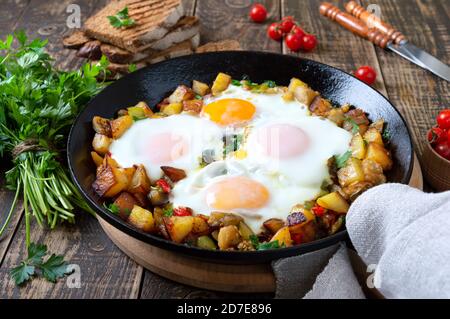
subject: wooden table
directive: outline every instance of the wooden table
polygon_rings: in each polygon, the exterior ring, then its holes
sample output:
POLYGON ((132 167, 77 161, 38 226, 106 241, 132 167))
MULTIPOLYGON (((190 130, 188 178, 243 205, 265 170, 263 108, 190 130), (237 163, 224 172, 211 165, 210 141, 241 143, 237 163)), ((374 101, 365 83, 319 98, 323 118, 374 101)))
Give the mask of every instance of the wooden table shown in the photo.
MULTIPOLYGON (((65 225, 51 232, 32 225, 32 241, 48 244, 50 251, 66 255, 70 263, 79 264, 81 271, 81 288, 69 288, 64 279, 53 285, 37 278, 22 288, 16 288, 8 273, 10 268, 18 264, 25 255, 23 210, 20 204, 8 230, 0 242, 0 298, 195 298, 232 296, 226 294, 200 290, 164 279, 142 268, 116 248, 103 232, 95 219, 80 212, 75 225, 65 225)), ((271 20, 278 20, 282 16, 293 15, 306 30, 315 34, 319 40, 319 47, 312 53, 299 55, 326 63, 350 72, 362 65, 370 65, 376 69, 378 77, 375 87, 396 105, 409 124, 417 153, 420 159, 424 148, 424 137, 428 128, 434 124, 434 118, 440 109, 449 108, 450 94, 450 84, 422 69, 391 53, 386 52, 355 36, 319 15, 318 8, 320 1, 308 0, 260 0, 268 9, 271 20)), ((0 6, 0 34, 2 38, 13 30, 24 29, 29 35, 49 38, 48 48, 60 67, 70 69, 78 67, 80 63, 73 52, 62 48, 61 37, 69 32, 66 23, 67 16, 66 9, 69 4, 76 3, 80 5, 83 20, 105 4, 108 0, 54 0, 2 0, 0 6)), ((445 62, 450 64, 450 7, 447 0, 362 0, 362 4, 366 6, 371 3, 380 4, 382 17, 400 30, 417 45, 425 49, 445 62)), ((290 53, 284 45, 268 39, 265 34, 267 25, 252 24, 248 18, 250 0, 184 0, 188 11, 200 17, 202 42, 231 38, 239 40, 243 49, 290 53)), ((0 222, 4 220, 13 197, 11 192, 4 190, 0 192, 0 222)), ((343 8, 343 1, 331 1, 343 8)))

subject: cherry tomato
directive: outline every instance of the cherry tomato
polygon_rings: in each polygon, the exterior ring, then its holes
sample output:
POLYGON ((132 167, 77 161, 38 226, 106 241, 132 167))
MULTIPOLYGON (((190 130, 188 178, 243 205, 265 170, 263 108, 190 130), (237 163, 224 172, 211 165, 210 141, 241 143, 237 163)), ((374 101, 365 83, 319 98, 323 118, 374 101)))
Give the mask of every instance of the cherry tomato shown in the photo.
POLYGON ((289 33, 295 25, 295 22, 292 16, 288 16, 283 18, 280 23, 280 27, 281 31, 285 34, 289 33))
POLYGON ((316 47, 317 43, 317 39, 314 35, 310 34, 306 34, 301 38, 302 40, 302 48, 303 50, 308 52, 311 51, 316 47))
POLYGON ((261 23, 265 21, 267 17, 267 11, 265 7, 261 4, 257 3, 251 7, 250 13, 250 17, 253 21, 257 23, 261 23))
POLYGON ((450 129, 450 109, 446 109, 446 110, 441 111, 437 117, 437 123, 440 128, 445 130, 450 129))
POLYGON ((364 82, 369 85, 372 85, 374 82, 375 84, 376 77, 377 75, 374 69, 369 66, 363 66, 356 70, 355 75, 358 79, 364 82))
POLYGON ((448 131, 447 129, 446 137, 447 135, 447 140, 450 144, 450 129, 448 131))
POLYGON ((163 192, 168 193, 170 193, 171 188, 169 184, 166 180, 162 179, 160 179, 156 181, 156 185, 161 188, 163 192))
POLYGON ((293 28, 292 28, 290 32, 294 34, 296 34, 303 37, 306 34, 302 28, 296 25, 295 24, 293 28))
POLYGON ((447 134, 444 130, 438 127, 432 127, 428 132, 427 136, 428 140, 431 144, 435 144, 448 139, 447 134))
POLYGON ((448 160, 450 160, 450 145, 449 141, 443 141, 441 142, 436 144, 436 145, 434 148, 437 153, 444 158, 448 160))
POLYGON ((192 209, 188 207, 178 207, 173 209, 173 216, 192 216, 192 209))
POLYGON ((290 50, 295 52, 299 51, 302 47, 302 37, 299 36, 299 35, 291 33, 289 33, 285 38, 285 42, 287 46, 290 50))
POLYGON ((280 27, 278 23, 272 23, 269 27, 267 31, 267 35, 272 39, 278 41, 282 39, 283 35, 280 29, 280 27))

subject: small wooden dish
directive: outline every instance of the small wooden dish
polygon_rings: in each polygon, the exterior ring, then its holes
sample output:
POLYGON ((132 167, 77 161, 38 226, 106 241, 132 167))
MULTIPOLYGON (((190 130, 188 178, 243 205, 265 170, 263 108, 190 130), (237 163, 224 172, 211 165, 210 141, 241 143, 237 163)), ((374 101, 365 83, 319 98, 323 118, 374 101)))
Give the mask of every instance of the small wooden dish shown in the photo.
POLYGON ((423 156, 422 165, 425 177, 430 184, 439 192, 450 190, 450 161, 437 154, 428 141, 427 141, 423 156))

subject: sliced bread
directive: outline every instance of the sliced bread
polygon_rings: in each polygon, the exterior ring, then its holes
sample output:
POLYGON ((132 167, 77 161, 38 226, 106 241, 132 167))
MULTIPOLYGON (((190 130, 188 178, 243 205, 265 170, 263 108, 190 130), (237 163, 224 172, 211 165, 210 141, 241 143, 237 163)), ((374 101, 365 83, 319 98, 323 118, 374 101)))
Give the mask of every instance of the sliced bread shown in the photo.
POLYGON ((230 51, 241 50, 241 48, 239 42, 235 40, 222 40, 224 41, 214 42, 210 42, 203 45, 197 48, 196 53, 212 52, 219 51, 230 51))
POLYGON ((91 40, 84 32, 80 30, 77 30, 72 33, 63 39, 63 44, 66 48, 73 49, 78 49, 91 40))

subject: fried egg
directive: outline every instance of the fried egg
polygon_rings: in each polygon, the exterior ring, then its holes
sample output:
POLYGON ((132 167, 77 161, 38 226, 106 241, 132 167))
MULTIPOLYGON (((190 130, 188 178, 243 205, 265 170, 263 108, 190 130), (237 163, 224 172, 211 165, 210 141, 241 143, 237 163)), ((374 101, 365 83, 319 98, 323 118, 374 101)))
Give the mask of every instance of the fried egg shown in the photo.
POLYGON ((203 118, 186 114, 178 114, 167 117, 141 120, 136 122, 118 139, 113 142, 110 147, 111 156, 123 167, 130 167, 137 164, 143 164, 151 180, 159 179, 162 175, 161 166, 169 166, 183 169, 187 174, 199 168, 199 162, 202 156, 203 151, 208 149, 220 159, 223 149, 223 129, 212 122, 203 118))

